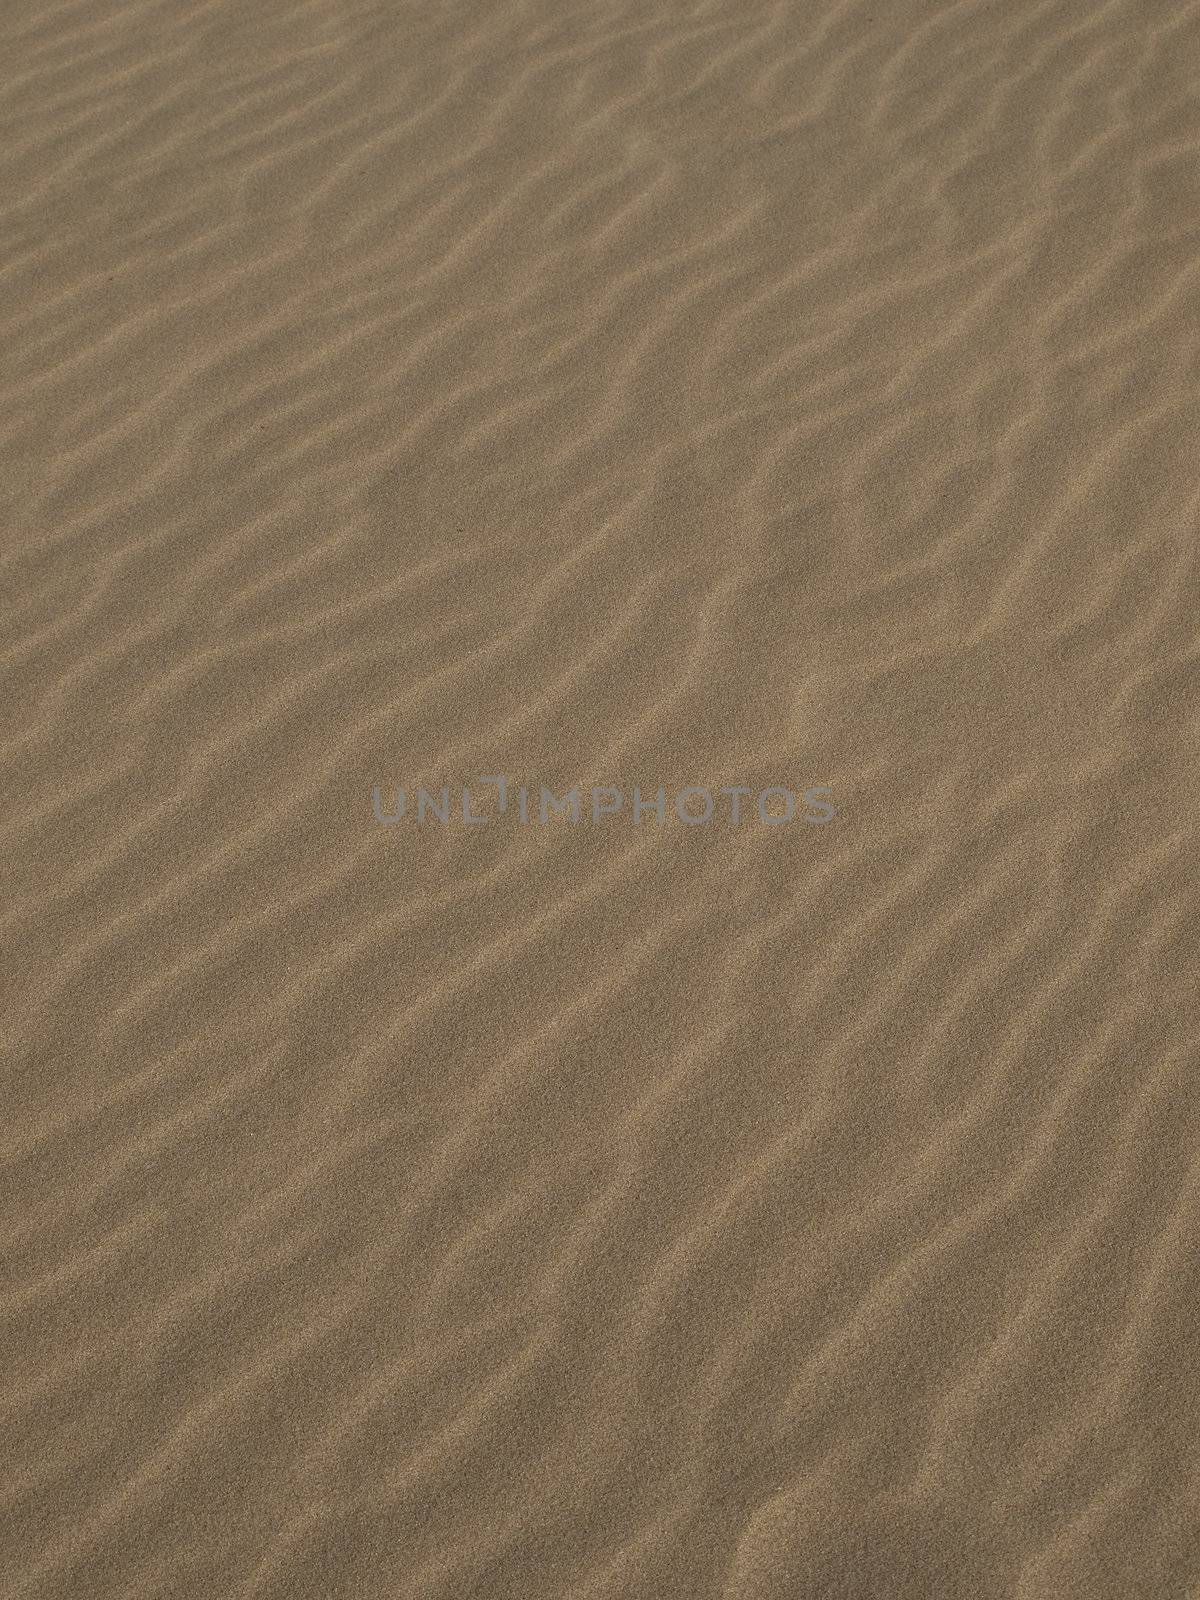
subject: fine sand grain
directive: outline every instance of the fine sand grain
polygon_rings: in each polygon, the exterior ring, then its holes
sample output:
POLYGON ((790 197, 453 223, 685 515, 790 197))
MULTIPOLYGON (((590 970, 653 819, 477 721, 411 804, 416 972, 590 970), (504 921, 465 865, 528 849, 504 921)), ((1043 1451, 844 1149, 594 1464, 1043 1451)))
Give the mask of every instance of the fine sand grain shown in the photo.
POLYGON ((0 12, 0 1530, 2 1600, 1200 1600, 1200 4, 1184 0, 6 0, 0 12), (748 788, 741 822, 630 816, 634 789, 748 788), (518 819, 514 794, 621 788, 619 813, 518 819), (765 788, 826 791, 833 819, 772 821, 765 788), (452 790, 449 822, 414 815, 417 786, 452 790), (458 815, 463 784, 486 821, 458 815))

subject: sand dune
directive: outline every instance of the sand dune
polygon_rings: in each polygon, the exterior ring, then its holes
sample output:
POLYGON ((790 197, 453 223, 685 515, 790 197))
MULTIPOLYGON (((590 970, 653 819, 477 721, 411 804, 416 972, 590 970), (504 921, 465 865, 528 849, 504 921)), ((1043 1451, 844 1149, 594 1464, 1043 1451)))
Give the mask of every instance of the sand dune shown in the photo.
POLYGON ((1196 1000, 1200 770, 1200 8, 1186 0, 662 0, 582 6, 571 0, 11 0, 0 18, 0 897, 4 1112, 0 1135, 0 1593, 8 1600, 1107 1600, 1200 1600, 1200 1017, 1196 1000), (689 824, 673 808, 684 789, 744 791, 744 812, 689 824), (812 788, 832 797, 828 821, 777 812, 812 788), (373 790, 408 796, 402 819, 376 822, 373 790), (622 794, 600 821, 587 810, 598 787, 622 794), (536 813, 577 787, 583 811, 536 813), (451 809, 417 816, 419 786, 451 809))

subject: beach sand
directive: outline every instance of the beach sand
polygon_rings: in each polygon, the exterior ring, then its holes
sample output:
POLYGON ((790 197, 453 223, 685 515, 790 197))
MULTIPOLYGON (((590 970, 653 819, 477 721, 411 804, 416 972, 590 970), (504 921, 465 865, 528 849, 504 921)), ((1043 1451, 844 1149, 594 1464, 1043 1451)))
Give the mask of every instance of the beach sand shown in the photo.
POLYGON ((1200 1598, 1200 887, 1200 9, 1190 0, 424 0, 9 0, 0 19, 0 1071, 0 1595, 16 1600, 1188 1600, 1200 1598), (515 794, 620 788, 619 812, 519 819, 515 794), (742 817, 682 823, 672 801, 684 787, 748 789, 742 817), (829 821, 772 820, 768 788, 825 793, 829 821), (450 820, 416 817, 416 788, 450 789, 450 820), (666 804, 634 821, 633 788, 666 804), (486 821, 461 820, 463 785, 486 821))

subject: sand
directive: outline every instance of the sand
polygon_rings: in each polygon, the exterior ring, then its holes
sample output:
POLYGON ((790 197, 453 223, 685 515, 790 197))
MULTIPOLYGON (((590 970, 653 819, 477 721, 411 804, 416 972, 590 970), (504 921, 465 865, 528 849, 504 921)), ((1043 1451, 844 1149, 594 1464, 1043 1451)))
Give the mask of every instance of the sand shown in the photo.
POLYGON ((0 17, 0 833, 4 1117, 0 1123, 0 1594, 7 1600, 1196 1600, 1200 1595, 1200 886, 1200 428, 1200 8, 1190 0, 301 0, 9 0, 0 17), (709 821, 681 821, 674 800, 688 787, 714 796, 709 821), (623 797, 592 819, 593 789, 623 797))

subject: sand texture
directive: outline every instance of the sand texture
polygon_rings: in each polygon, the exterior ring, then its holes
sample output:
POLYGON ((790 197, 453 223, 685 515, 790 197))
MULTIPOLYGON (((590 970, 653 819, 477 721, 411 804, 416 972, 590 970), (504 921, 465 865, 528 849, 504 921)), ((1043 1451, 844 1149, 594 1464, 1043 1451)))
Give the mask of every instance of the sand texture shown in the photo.
POLYGON ((1200 3, 1177 0, 5 0, 0 35, 0 1600, 1200 1600, 1200 3), (744 814, 683 823, 672 801, 686 787, 747 789, 744 814), (829 820, 772 811, 765 789, 824 793, 829 820), (515 815, 544 788, 584 794, 585 814, 515 815), (450 791, 449 820, 416 816, 417 787, 450 791), (593 820, 596 787, 621 789, 623 808, 593 820), (666 810, 632 817, 634 787, 666 810))

